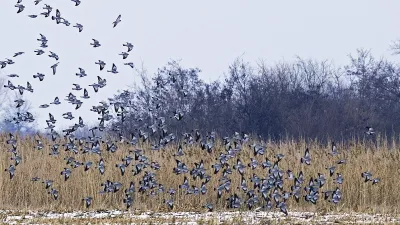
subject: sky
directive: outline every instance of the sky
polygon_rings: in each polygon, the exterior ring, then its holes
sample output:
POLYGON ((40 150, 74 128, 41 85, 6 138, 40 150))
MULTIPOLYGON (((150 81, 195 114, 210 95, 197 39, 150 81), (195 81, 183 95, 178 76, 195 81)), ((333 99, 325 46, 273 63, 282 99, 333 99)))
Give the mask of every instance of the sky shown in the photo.
POLYGON ((369 49, 374 56, 400 60, 391 54, 389 47, 394 40, 400 39, 400 13, 400 1, 394 0, 377 1, 365 0, 349 0, 323 1, 318 0, 286 1, 258 0, 247 1, 237 0, 199 1, 177 0, 150 0, 146 1, 126 0, 85 0, 77 7, 69 0, 44 0, 36 7, 31 0, 22 0, 26 10, 17 15, 16 0, 2 0, 0 8, 1 33, 0 38, 0 61, 10 57, 17 63, 0 70, 0 76, 4 77, 8 74, 19 74, 19 78, 5 78, 16 84, 26 85, 26 81, 30 81, 35 92, 24 94, 31 103, 33 112, 37 115, 38 128, 45 128, 49 111, 58 120, 57 127, 70 125, 78 119, 72 121, 64 120, 61 116, 63 112, 72 111, 75 117, 82 116, 84 121, 91 123, 97 120, 97 114, 89 111, 92 106, 139 80, 136 71, 122 64, 126 62, 133 62, 138 67, 144 66, 150 76, 171 60, 180 60, 183 67, 197 67, 201 69, 200 77, 207 82, 223 78, 230 64, 238 57, 253 63, 263 60, 272 65, 283 60, 288 61, 294 60, 296 56, 318 60, 328 60, 339 66, 348 63, 348 56, 355 53, 358 48, 369 49), (52 102, 57 95, 62 100, 70 92, 82 97, 83 92, 71 91, 72 83, 79 83, 83 88, 97 81, 97 76, 107 79, 107 86, 95 93, 92 88, 88 87, 90 99, 83 99, 83 107, 75 111, 72 105, 63 100, 61 105, 40 109, 39 105, 52 102), (44 2, 49 4, 72 24, 68 27, 41 16, 32 20, 28 15, 41 13, 44 2), (47 37, 49 46, 43 56, 36 56, 33 51, 39 48, 38 39, 41 33, 47 37), (53 51, 60 56, 57 75, 53 76, 50 67, 57 61, 47 56, 49 51, 53 51), (123 60, 119 54, 127 49, 121 45, 129 41, 135 46, 128 59, 123 60), (79 67, 84 68, 89 76, 81 78, 75 76, 79 67), (119 74, 112 74, 104 71, 111 68, 112 62, 118 66, 119 74), (43 82, 36 81, 32 76, 38 72, 46 74, 43 82), (94 62, 100 59, 108 64, 102 72, 94 62), (123 21, 113 29, 112 23, 120 13, 123 21), (91 46, 92 38, 99 40, 102 46, 96 49, 91 46), (80 33, 71 26, 80 22, 85 29, 80 33), (14 53, 21 51, 26 52, 22 56, 12 58, 14 53))

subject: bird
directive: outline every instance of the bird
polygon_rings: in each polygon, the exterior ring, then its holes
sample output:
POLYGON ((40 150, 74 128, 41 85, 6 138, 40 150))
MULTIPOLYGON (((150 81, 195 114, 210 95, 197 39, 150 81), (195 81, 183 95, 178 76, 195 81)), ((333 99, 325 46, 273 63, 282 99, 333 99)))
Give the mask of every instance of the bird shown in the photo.
POLYGON ((372 181, 372 185, 374 185, 380 182, 381 181, 380 178, 374 178, 372 181))
POLYGON ((10 159, 15 161, 15 162, 14 166, 18 166, 21 162, 22 161, 22 157, 19 155, 14 153, 15 155, 15 156, 10 158, 10 159))
POLYGON ((87 90, 86 91, 86 87, 84 90, 84 95, 80 97, 82 98, 87 99, 91 98, 90 97, 87 90))
POLYGON ((13 101, 17 103, 16 109, 17 108, 18 108, 22 106, 25 101, 22 99, 17 99, 13 101))
POLYGON ((133 70, 134 66, 134 63, 132 62, 127 62, 129 63, 124 63, 124 65, 130 66, 133 70))
POLYGON ((58 199, 58 190, 51 188, 51 190, 47 193, 50 194, 51 194, 55 201, 56 200, 58 199))
POLYGON ((14 165, 10 165, 8 169, 6 169, 4 170, 9 172, 9 176, 11 180, 14 176, 15 174, 15 172, 16 170, 14 165))
POLYGON ((53 184, 54 181, 52 180, 45 180, 41 182, 44 184, 45 184, 45 189, 46 189, 50 188, 53 184))
POLYGON ((24 12, 25 6, 21 4, 17 4, 14 6, 18 8, 18 9, 17 13, 21 13, 23 10, 24 12))
POLYGON ((43 12, 39 14, 42 15, 47 18, 48 17, 50 16, 51 11, 45 11, 47 12, 43 12))
POLYGON ((366 132, 365 133, 369 135, 371 135, 375 134, 375 132, 373 128, 368 126, 366 126, 366 132))
POLYGON ((335 142, 332 142, 331 145, 331 153, 330 154, 334 156, 337 155, 338 155, 337 147, 336 146, 335 142))
POLYGON ((63 17, 61 23, 67 26, 70 26, 70 22, 64 18, 63 17))
POLYGON ((124 58, 122 59, 126 59, 129 55, 129 53, 125 52, 123 52, 118 55, 120 55, 124 58))
POLYGON ((53 75, 57 74, 56 73, 57 65, 58 67, 59 63, 58 61, 57 63, 52 65, 51 68, 53 72, 53 75))
POLYGON ((301 163, 305 163, 306 165, 310 165, 311 161, 311 158, 308 147, 305 151, 305 153, 303 157, 301 159, 301 163))
POLYGON ((94 39, 92 39, 93 41, 94 42, 89 44, 91 45, 95 48, 98 47, 102 46, 101 45, 98 40, 94 39))
POLYGON ((97 61, 99 62, 95 62, 95 64, 100 66, 100 70, 101 72, 104 68, 106 64, 104 61, 100 60, 97 61))
POLYGON ((40 47, 43 48, 47 48, 48 47, 47 43, 43 43, 45 42, 41 43, 40 47))
POLYGON ((87 208, 89 208, 91 206, 93 198, 91 197, 86 197, 81 200, 85 202, 86 209, 87 208))
POLYGON ((58 55, 51 51, 49 51, 50 53, 49 57, 52 58, 56 59, 58 62, 59 58, 58 55))
POLYGON ((104 79, 99 76, 97 76, 98 80, 98 84, 99 88, 102 88, 106 86, 107 79, 106 81, 105 77, 104 79))
POLYGON ((12 60, 7 58, 6 58, 6 63, 9 65, 16 63, 12 60))
POLYGON ((33 78, 37 78, 40 80, 38 81, 43 81, 45 76, 45 75, 41 73, 37 73, 36 75, 33 75, 33 78))
POLYGON ((36 54, 37 55, 41 55, 45 53, 43 50, 39 49, 34 51, 36 54))
POLYGON ((72 90, 76 90, 77 91, 82 90, 82 89, 79 84, 74 84, 76 83, 73 84, 74 88, 73 86, 72 90))
POLYGON ((47 122, 45 123, 50 123, 55 124, 56 122, 55 118, 54 117, 50 112, 49 115, 49 119, 45 121, 47 122))
POLYGON ((67 113, 63 113, 62 115, 64 119, 68 119, 71 120, 75 118, 73 117, 71 112, 65 112, 67 113))
POLYGON ((34 177, 30 179, 32 180, 31 181, 35 182, 40 181, 40 178, 38 177, 34 177))
POLYGON ((69 168, 64 168, 64 169, 61 173, 62 176, 64 176, 64 181, 67 181, 69 178, 72 172, 69 168))
POLYGON ((98 163, 97 169, 98 169, 101 175, 104 175, 105 169, 104 159, 103 161, 102 157, 98 163))
POLYGON ((61 23, 62 18, 61 15, 60 11, 57 9, 56 10, 56 16, 52 16, 51 18, 52 20, 56 20, 56 22, 57 24, 61 23))
POLYGON ((84 164, 84 171, 88 171, 92 165, 93 163, 90 161, 86 162, 84 164))
POLYGON ((3 86, 6 88, 10 88, 8 89, 13 90, 16 88, 12 83, 10 80, 6 83, 8 84, 3 86))
POLYGON ((367 171, 363 172, 362 171, 361 177, 364 178, 364 182, 368 182, 368 181, 372 180, 372 173, 371 173, 367 171))
POLYGON ((60 99, 59 101, 59 97, 55 97, 54 101, 49 104, 52 104, 57 105, 61 104, 60 99))
POLYGON ((123 46, 128 48, 127 51, 128 52, 129 52, 133 49, 134 45, 128 42, 127 41, 124 45, 123 43, 123 46))
MULTIPOLYGON (((46 5, 42 8, 45 10, 49 10, 47 11, 51 12, 53 8, 49 5, 47 4, 43 4, 46 5)), ((38 1, 40 2, 42 0, 38 1)))
POLYGON ((0 61, 1 69, 5 68, 7 65, 8 64, 4 61, 0 61))
POLYGON ((98 92, 100 86, 98 85, 100 84, 95 83, 88 86, 92 86, 95 92, 98 92))
POLYGON ((48 41, 48 40, 45 35, 41 34, 39 34, 40 36, 40 38, 36 40, 39 41, 42 43, 47 43, 48 41))
POLYGON ((78 23, 75 23, 77 24, 72 27, 78 28, 78 31, 81 32, 83 31, 83 25, 82 25, 78 23))
POLYGON ((70 0, 75 3, 75 6, 79 6, 81 3, 81 1, 79 0, 70 0))
POLYGON ((77 75, 75 76, 79 76, 81 78, 87 76, 87 75, 84 69, 83 68, 79 68, 80 72, 75 74, 77 75))
POLYGON ((23 52, 18 52, 16 53, 15 53, 13 57, 16 57, 21 55, 25 53, 23 52))
POLYGON ((50 106, 47 104, 43 104, 38 107, 40 108, 48 108, 50 106))
POLYGON ((337 173, 337 176, 335 180, 337 182, 335 183, 342 184, 344 179, 343 178, 342 174, 341 173, 337 173))
POLYGON ((33 14, 32 15, 28 15, 28 17, 33 18, 37 18, 38 16, 33 14))
POLYGON ((113 28, 115 28, 121 21, 121 15, 119 15, 115 21, 113 23, 113 28))
POLYGON ((112 68, 113 69, 106 71, 108 72, 112 72, 110 73, 117 74, 118 73, 116 65, 113 63, 112 68))
POLYGON ((334 166, 329 167, 325 168, 329 170, 330 177, 332 177, 334 175, 336 167, 334 166))

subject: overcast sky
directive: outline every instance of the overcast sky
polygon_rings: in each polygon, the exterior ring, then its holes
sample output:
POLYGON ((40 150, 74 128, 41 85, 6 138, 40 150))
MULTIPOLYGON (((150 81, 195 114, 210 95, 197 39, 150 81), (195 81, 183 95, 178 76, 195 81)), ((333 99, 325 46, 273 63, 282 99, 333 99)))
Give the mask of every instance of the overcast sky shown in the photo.
MULTIPOLYGON (((44 0, 36 7, 31 0, 23 0, 26 9, 17 15, 16 0, 2 0, 0 11, 1 30, 0 41, 0 61, 6 58, 11 58, 15 52, 23 51, 27 53, 14 59, 16 63, 0 71, 1 77, 13 73, 19 74, 21 78, 11 78, 14 84, 26 85, 26 81, 30 81, 35 91, 25 94, 31 102, 40 127, 44 127, 49 112, 53 113, 63 126, 71 123, 61 118, 62 112, 71 111, 77 118, 80 114, 85 121, 95 121, 98 115, 88 110, 91 106, 133 83, 137 76, 131 68, 122 65, 132 60, 138 67, 143 62, 150 75, 158 69, 172 59, 181 60, 181 64, 188 67, 198 67, 202 69, 201 78, 208 82, 221 78, 228 67, 237 57, 243 54, 243 59, 252 62, 262 59, 271 65, 282 60, 293 60, 295 55, 320 60, 330 60, 339 66, 348 63, 348 55, 355 52, 357 48, 370 49, 374 56, 395 59, 389 50, 390 43, 400 37, 400 1, 340 0, 332 1, 308 0, 297 1, 237 0, 199 1, 177 0, 142 1, 128 0, 82 0, 81 5, 77 7, 69 0, 44 0), (96 93, 89 87, 90 100, 85 100, 81 109, 75 111, 72 105, 64 101, 58 106, 53 105, 46 109, 38 109, 39 105, 49 103, 57 96, 63 99, 71 91, 72 83, 78 82, 84 86, 97 81, 96 75, 107 79, 107 86, 96 93), (28 15, 43 12, 43 3, 49 4, 71 23, 70 28, 42 16, 32 20, 28 15), (34 55, 33 51, 39 47, 39 33, 44 34, 49 40, 45 55, 39 56, 34 55), (112 63, 116 63, 120 74, 111 74, 104 71, 100 72, 94 62, 100 59, 107 63, 106 69, 110 69, 112 63), (53 76, 50 68, 56 61, 48 56, 47 50, 59 54, 60 62, 57 74, 53 76), (128 41, 136 46, 126 61, 118 54, 127 49, 121 45, 128 41), (39 72, 47 75, 42 83, 33 79, 32 75, 39 72), (75 77, 79 67, 84 68, 89 76, 83 78, 75 77), (103 46, 95 49, 90 46, 92 38, 98 39, 103 46), (112 28, 112 22, 122 13, 122 21, 116 28, 112 28), (71 26, 78 22, 84 26, 83 33, 78 33, 77 29, 71 26)), ((73 93, 79 96, 84 95, 81 91, 73 93)))

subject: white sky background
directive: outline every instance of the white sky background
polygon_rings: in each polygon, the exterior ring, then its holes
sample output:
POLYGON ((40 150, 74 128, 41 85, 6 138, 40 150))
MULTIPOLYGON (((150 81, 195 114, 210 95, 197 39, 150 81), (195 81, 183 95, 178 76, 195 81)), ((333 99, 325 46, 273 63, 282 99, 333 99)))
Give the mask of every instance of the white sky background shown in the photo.
POLYGON ((31 83, 35 92, 25 94, 31 102, 40 127, 46 127, 45 120, 50 112, 58 119, 57 126, 73 125, 69 121, 62 119, 61 113, 72 110, 74 117, 82 116, 85 122, 97 121, 97 114, 89 111, 92 106, 112 95, 119 89, 124 89, 138 78, 135 71, 122 63, 132 61, 138 67, 143 63, 149 74, 154 74, 158 68, 163 66, 172 59, 182 59, 181 64, 187 67, 198 67, 202 69, 201 78, 206 81, 211 81, 221 78, 235 58, 244 53, 243 60, 254 62, 262 58, 270 65, 282 60, 293 60, 295 55, 318 60, 330 60, 337 65, 348 64, 348 55, 355 52, 357 48, 369 48, 374 56, 395 59, 389 50, 391 42, 400 38, 400 1, 339 0, 333 1, 307 0, 297 1, 237 0, 199 1, 177 0, 160 1, 112 0, 82 0, 81 5, 77 7, 69 0, 45 0, 35 7, 32 0, 23 0, 26 9, 17 15, 16 0, 1 0, 0 11, 1 30, 0 34, 0 60, 11 57, 16 63, 0 71, 1 76, 13 73, 19 74, 20 78, 11 78, 14 84, 26 85, 28 79, 31 83), (91 99, 85 100, 81 109, 75 111, 72 105, 64 101, 58 106, 53 105, 46 109, 38 109, 39 105, 51 102, 57 96, 63 99, 71 91, 79 97, 83 92, 72 91, 72 83, 79 82, 83 87, 97 81, 97 75, 107 79, 107 86, 94 94, 92 87, 88 88, 91 99), (43 3, 50 4, 54 9, 59 9, 62 15, 71 23, 70 28, 42 16, 32 20, 26 15, 43 13, 43 3), (39 33, 44 34, 49 40, 46 54, 37 57, 33 51, 39 47, 39 33), (47 56, 49 50, 58 54, 60 58, 57 75, 53 76, 50 67, 57 61, 47 56), (128 41, 136 46, 126 61, 118 54, 127 49, 121 45, 128 41), (102 73, 94 63, 100 58, 108 64, 102 73), (84 68, 89 76, 83 78, 75 77, 79 67, 84 68), (43 83, 33 79, 32 75, 40 72, 46 75, 43 83), (95 49, 89 44, 92 38, 98 39, 103 46, 95 49), (116 28, 112 29, 112 23, 120 13, 123 20, 116 28), (120 73, 116 74, 106 73, 115 62, 120 73), (83 33, 78 33, 77 29, 72 27, 77 22, 84 26, 83 33), (13 53, 23 50, 26 54, 13 59, 13 53))

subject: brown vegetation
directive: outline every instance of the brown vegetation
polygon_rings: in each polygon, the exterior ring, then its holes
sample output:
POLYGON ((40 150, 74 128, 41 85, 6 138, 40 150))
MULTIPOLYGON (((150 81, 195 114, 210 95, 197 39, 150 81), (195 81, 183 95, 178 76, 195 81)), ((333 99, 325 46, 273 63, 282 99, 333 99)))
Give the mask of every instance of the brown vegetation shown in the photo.
MULTIPOLYGON (((255 157, 260 164, 267 157, 273 162, 275 154, 281 153, 286 155, 279 166, 285 171, 289 168, 297 175, 300 170, 304 172, 306 183, 311 176, 316 178, 318 171, 326 175, 327 183, 321 190, 333 189, 339 185, 344 197, 338 205, 323 200, 322 193, 316 205, 305 202, 303 197, 298 204, 291 198, 288 202, 288 210, 310 210, 321 213, 332 211, 340 212, 349 211, 378 213, 400 213, 400 196, 396 193, 400 187, 400 181, 397 177, 400 171, 400 152, 395 144, 377 137, 378 140, 355 141, 345 145, 337 143, 340 154, 334 157, 328 154, 331 145, 322 144, 317 141, 283 141, 276 143, 270 142, 266 143, 267 148, 266 155, 255 157), (326 167, 333 165, 340 159, 346 159, 346 164, 337 165, 337 172, 343 173, 344 181, 342 185, 334 184, 326 167), (363 171, 371 171, 374 177, 380 177, 382 181, 374 186, 371 182, 365 183, 361 177, 363 171), (304 153, 306 146, 310 149, 312 160, 310 167, 300 163, 300 159, 304 153)), ((60 173, 66 165, 64 157, 74 155, 60 148, 60 156, 49 156, 49 142, 42 143, 46 146, 43 150, 36 150, 34 137, 18 137, 18 152, 22 157, 22 163, 16 167, 15 177, 10 180, 8 173, 3 171, 10 165, 11 152, 7 152, 9 146, 5 144, 6 135, 1 135, 0 140, 0 160, 0 204, 2 209, 23 210, 84 210, 82 199, 87 196, 93 196, 93 204, 90 210, 97 209, 126 209, 123 200, 123 189, 128 187, 130 181, 135 181, 137 189, 139 179, 143 176, 143 172, 135 177, 132 173, 132 166, 128 166, 126 174, 122 176, 115 164, 120 163, 122 158, 128 155, 129 150, 136 149, 131 146, 120 144, 116 153, 110 153, 103 150, 103 156, 106 166, 105 174, 101 175, 94 166, 86 173, 82 166, 72 170, 72 174, 69 180, 64 181, 60 173), (41 182, 32 182, 31 177, 37 177, 54 180, 54 187, 59 190, 59 200, 53 200, 41 182), (99 186, 108 179, 121 182, 124 186, 119 192, 112 194, 100 194, 101 186, 99 186)), ((218 186, 218 180, 222 173, 213 176, 211 165, 215 163, 215 158, 226 149, 220 144, 216 145, 214 151, 210 154, 203 150, 195 144, 191 147, 184 146, 185 155, 178 158, 191 169, 195 163, 203 159, 207 170, 207 174, 212 175, 211 182, 207 186, 208 191, 206 195, 186 195, 185 191, 178 191, 174 198, 175 202, 175 211, 205 211, 202 207, 205 203, 213 203, 216 210, 224 210, 227 196, 235 192, 245 199, 245 194, 239 189, 240 175, 236 170, 229 176, 232 180, 231 193, 224 193, 221 199, 217 199, 217 194, 213 189, 218 186)), ((177 152, 177 146, 171 145, 159 151, 153 151, 148 144, 139 144, 136 148, 142 149, 150 161, 158 161, 162 168, 156 172, 158 182, 164 185, 166 191, 170 188, 178 189, 179 184, 183 183, 184 176, 188 177, 190 185, 200 186, 201 182, 193 180, 189 174, 182 175, 175 175, 172 171, 176 165, 173 154, 177 152)), ((169 198, 168 194, 164 193, 152 196, 147 192, 143 194, 136 192, 132 209, 159 211, 168 210, 163 200, 169 198)), ((267 171, 259 167, 254 170, 246 167, 245 176, 250 188, 250 176, 254 173, 262 177, 266 177, 267 171)), ((244 145, 239 157, 246 165, 250 161, 250 157, 254 157, 252 152, 248 145, 244 145)), ((80 162, 90 160, 96 164, 100 159, 99 155, 78 154, 73 156, 80 162)), ((284 181, 285 190, 289 191, 293 181, 284 181)), ((236 159, 230 159, 229 163, 232 167, 236 163, 236 159)), ((150 167, 144 170, 153 170, 150 167)))

